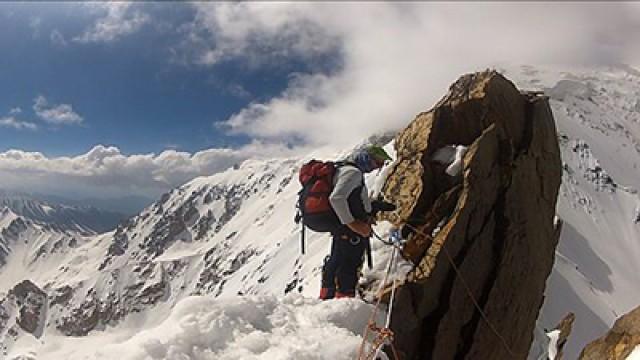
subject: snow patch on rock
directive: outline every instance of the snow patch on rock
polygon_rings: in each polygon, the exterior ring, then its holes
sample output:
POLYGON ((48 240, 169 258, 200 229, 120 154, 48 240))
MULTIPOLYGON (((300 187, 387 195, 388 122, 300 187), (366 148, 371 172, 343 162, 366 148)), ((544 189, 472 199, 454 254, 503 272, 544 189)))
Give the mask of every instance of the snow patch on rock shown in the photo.
POLYGON ((632 352, 626 359, 627 360, 640 360, 640 346, 636 346, 636 347, 632 352))

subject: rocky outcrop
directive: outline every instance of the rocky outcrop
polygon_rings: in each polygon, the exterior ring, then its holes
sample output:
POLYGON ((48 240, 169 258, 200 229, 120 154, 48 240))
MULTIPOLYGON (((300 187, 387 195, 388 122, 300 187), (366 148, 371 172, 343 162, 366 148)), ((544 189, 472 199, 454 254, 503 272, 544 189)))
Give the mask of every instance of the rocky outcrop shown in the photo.
POLYGON ((18 284, 9 292, 9 296, 14 296, 19 309, 19 316, 17 319, 17 323, 22 329, 39 337, 42 333, 43 322, 47 304, 47 294, 37 286, 27 279, 18 284))
POLYGON ((4 298, 0 299, 0 358, 7 354, 7 350, 15 340, 19 337, 21 333, 28 333, 37 338, 41 338, 46 323, 47 313, 47 294, 35 284, 28 280, 24 280, 12 288, 4 298))
POLYGON ((84 293, 80 286, 76 289, 66 286, 55 289, 50 306, 59 314, 56 320, 56 328, 60 333, 70 336, 86 336, 90 331, 105 325, 114 325, 128 314, 141 311, 165 299, 169 290, 169 277, 184 270, 184 265, 177 261, 158 264, 149 262, 137 265, 131 270, 127 268, 120 271, 116 270, 103 274, 100 280, 102 285, 90 288, 84 293), (121 286, 120 277, 134 279, 136 280, 121 286), (82 298, 82 302, 73 302, 74 295, 82 298))
POLYGON ((390 325, 395 334, 395 344, 403 359, 526 359, 533 337, 533 330, 543 299, 545 282, 552 268, 560 227, 554 223, 555 208, 561 177, 561 161, 554 120, 546 97, 536 93, 522 93, 508 80, 492 70, 463 76, 451 86, 449 93, 429 112, 422 113, 396 138, 397 162, 388 177, 383 191, 385 198, 398 205, 398 209, 385 218, 403 229, 403 234, 409 239, 403 255, 415 263, 415 268, 398 291, 390 325), (454 177, 444 173, 446 166, 432 159, 435 152, 448 145, 467 145, 462 173, 454 177))
POLYGON ((556 355, 554 360, 562 360, 564 357, 564 353, 563 351, 571 333, 575 319, 575 313, 569 312, 552 330, 552 332, 557 332, 557 340, 555 344, 556 351, 556 355))
POLYGON ((637 346, 640 346, 640 306, 619 318, 614 324, 611 330, 603 337, 592 342, 585 347, 580 355, 579 360, 599 360, 603 359, 612 360, 625 360, 637 346))

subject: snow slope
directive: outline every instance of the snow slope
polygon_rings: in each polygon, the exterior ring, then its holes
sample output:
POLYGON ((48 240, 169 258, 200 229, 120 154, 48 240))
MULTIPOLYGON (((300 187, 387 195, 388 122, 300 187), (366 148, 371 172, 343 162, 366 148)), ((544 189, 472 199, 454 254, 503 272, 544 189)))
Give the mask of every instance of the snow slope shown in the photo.
POLYGON ((76 231, 63 229, 54 225, 40 223, 18 215, 6 207, 0 207, 0 294, 5 293, 19 282, 25 279, 30 279, 37 283, 44 283, 51 275, 56 273, 59 267, 74 249, 93 239, 93 237, 76 231))
POLYGON ((626 360, 640 360, 640 346, 636 346, 636 347, 632 353, 628 356, 626 360))

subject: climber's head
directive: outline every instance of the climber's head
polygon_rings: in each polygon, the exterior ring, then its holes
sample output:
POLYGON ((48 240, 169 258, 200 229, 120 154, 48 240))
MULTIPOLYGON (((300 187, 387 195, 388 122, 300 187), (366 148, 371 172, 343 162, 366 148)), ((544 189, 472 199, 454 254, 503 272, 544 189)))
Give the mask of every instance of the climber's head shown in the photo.
POLYGON ((380 168, 384 166, 385 162, 392 159, 388 154, 382 147, 375 145, 371 145, 357 151, 354 155, 353 159, 358 168, 364 172, 367 173, 380 168))

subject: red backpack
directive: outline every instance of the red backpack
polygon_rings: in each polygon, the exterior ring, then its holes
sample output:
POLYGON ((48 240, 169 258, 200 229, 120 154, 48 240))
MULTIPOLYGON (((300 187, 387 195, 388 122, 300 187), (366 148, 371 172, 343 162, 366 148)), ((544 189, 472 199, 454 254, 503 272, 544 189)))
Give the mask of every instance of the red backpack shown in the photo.
POLYGON ((296 223, 302 222, 302 235, 301 242, 303 255, 304 253, 304 228, 307 227, 316 232, 332 232, 337 230, 341 225, 339 220, 329 201, 329 197, 333 189, 333 178, 337 168, 343 165, 342 163, 327 162, 312 160, 302 166, 299 173, 299 180, 302 186, 298 194, 298 212, 295 218, 296 223))

